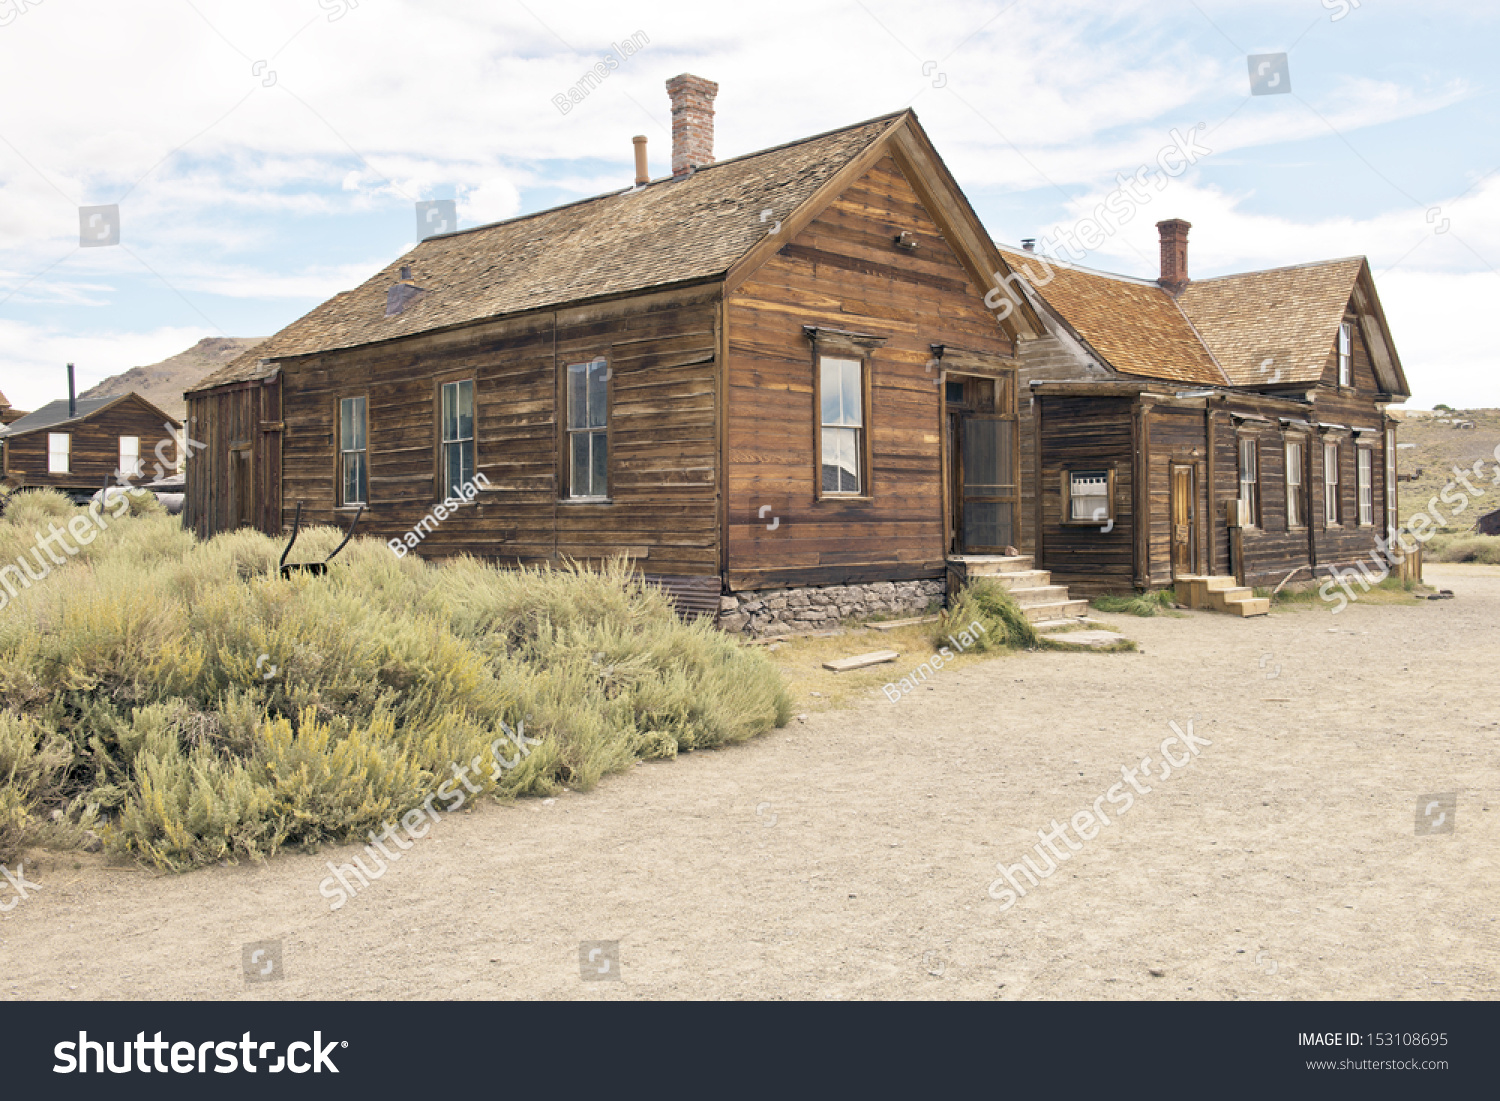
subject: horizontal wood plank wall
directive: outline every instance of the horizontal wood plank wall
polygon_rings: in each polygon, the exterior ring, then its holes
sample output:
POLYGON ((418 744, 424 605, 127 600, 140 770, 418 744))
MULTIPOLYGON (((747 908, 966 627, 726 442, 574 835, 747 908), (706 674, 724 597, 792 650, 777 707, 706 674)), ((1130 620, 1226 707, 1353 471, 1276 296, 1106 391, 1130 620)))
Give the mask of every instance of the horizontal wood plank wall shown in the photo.
POLYGON ((1014 346, 995 320, 898 166, 886 157, 852 185, 728 299, 728 579, 731 589, 937 577, 944 571, 941 390, 928 366, 933 342, 970 352, 1013 357, 1014 346), (887 339, 871 356, 871 407, 865 412, 872 450, 871 500, 845 501, 816 498, 818 415, 813 406, 813 355, 804 324, 878 335, 887 339), (909 253, 893 243, 901 232, 913 234, 918 246, 909 253))
POLYGON ((129 397, 82 420, 30 432, 6 439, 6 474, 15 485, 77 490, 101 488, 106 478, 114 482, 113 473, 119 469, 119 437, 138 436, 145 480, 154 478, 155 447, 163 438, 170 442, 164 452, 170 459, 176 455, 175 441, 161 414, 139 399, 129 397), (54 432, 70 434, 70 472, 65 474, 48 474, 48 435, 54 432))
POLYGON ((401 537, 428 513, 439 497, 437 395, 441 381, 475 380, 477 470, 491 481, 476 503, 438 524, 416 550, 424 558, 467 553, 512 564, 554 563, 565 557, 594 561, 629 553, 646 574, 697 575, 718 573, 714 423, 718 288, 700 286, 514 318, 375 347, 331 353, 285 364, 285 474, 281 520, 288 527, 298 498, 304 501, 304 522, 348 524, 354 510, 336 507, 336 410, 341 397, 368 396, 369 504, 359 531, 386 540, 401 537), (564 422, 556 410, 566 366, 601 356, 610 361, 609 501, 572 504, 558 478, 564 422))
POLYGON ((1034 407, 1029 386, 1032 381, 1102 380, 1109 377, 1109 372, 1068 347, 1057 335, 1050 333, 1042 337, 1021 341, 1018 348, 1021 364, 1018 375, 1019 405, 1019 430, 1021 438, 1022 514, 1019 548, 1024 553, 1036 553, 1034 525, 1036 489, 1034 407))
POLYGON ((1075 397, 1050 395, 1042 399, 1041 477, 1035 486, 1041 497, 1043 555, 1037 566, 1052 571, 1053 581, 1085 595, 1130 591, 1133 586, 1135 513, 1134 506, 1135 467, 1132 461, 1132 395, 1075 397), (1115 520, 1110 532, 1103 532, 1104 524, 1076 525, 1064 523, 1066 506, 1061 483, 1068 467, 1113 467, 1116 473, 1114 498, 1115 520))

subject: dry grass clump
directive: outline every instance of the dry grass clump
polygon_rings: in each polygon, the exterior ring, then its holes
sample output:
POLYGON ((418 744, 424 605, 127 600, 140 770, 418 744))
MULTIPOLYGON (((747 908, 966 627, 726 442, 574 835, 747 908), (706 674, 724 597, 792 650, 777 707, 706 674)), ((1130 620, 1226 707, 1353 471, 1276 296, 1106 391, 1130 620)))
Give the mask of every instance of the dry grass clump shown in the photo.
MULTIPOLYGON (((395 556, 378 540, 351 542, 324 577, 278 577, 279 542, 244 530, 200 543, 162 512, 116 518, 88 547, 0 607, 0 860, 26 844, 96 831, 107 847, 174 869, 358 836, 422 802, 458 763, 484 756, 507 727, 542 740, 515 768, 476 773, 475 781, 501 798, 587 787, 640 759, 742 741, 788 720, 791 702, 772 663, 704 623, 683 624, 663 596, 623 568, 504 570, 467 557, 440 566, 395 556)), ((33 530, 83 513, 51 494, 19 494, 0 517, 0 568, 35 547, 33 530)), ((342 533, 314 527, 298 538, 298 560, 322 559, 342 533)))

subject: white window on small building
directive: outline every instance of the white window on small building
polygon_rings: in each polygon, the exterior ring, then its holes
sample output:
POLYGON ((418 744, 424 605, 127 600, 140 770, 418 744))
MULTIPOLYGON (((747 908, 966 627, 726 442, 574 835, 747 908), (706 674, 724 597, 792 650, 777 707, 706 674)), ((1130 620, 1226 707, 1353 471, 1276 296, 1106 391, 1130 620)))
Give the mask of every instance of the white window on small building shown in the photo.
POLYGON ((1068 518, 1070 522, 1095 523, 1106 523, 1113 519, 1109 471, 1101 469, 1088 470, 1072 470, 1067 473, 1068 518))
POLYGON ((1336 526, 1340 523, 1339 478, 1339 446, 1335 443, 1324 443, 1324 486, 1325 526, 1336 526))
POLYGON ((1338 384, 1345 387, 1352 386, 1352 361, 1353 323, 1346 321, 1340 324, 1338 340, 1338 384))
POLYGON ((70 445, 71 437, 69 433, 48 433, 48 474, 70 474, 70 445))
POLYGON ((118 441, 119 445, 119 463, 118 472, 122 478, 135 478, 141 475, 140 441, 139 436, 121 436, 118 441))
POLYGON ((1373 453, 1370 447, 1360 447, 1357 451, 1357 476, 1358 522, 1360 526, 1373 526, 1373 453))

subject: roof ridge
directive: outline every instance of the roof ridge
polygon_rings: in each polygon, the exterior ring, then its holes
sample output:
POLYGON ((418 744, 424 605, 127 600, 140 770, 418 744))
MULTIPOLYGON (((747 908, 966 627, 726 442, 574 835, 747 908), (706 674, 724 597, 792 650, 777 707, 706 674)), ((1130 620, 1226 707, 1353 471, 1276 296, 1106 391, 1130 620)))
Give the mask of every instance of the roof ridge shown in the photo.
POLYGON ((803 145, 877 123, 894 120, 913 111, 908 108, 890 114, 879 116, 846 126, 836 128, 803 138, 760 149, 695 168, 682 176, 671 175, 649 180, 646 184, 621 188, 535 211, 427 237, 422 241, 449 239, 501 226, 512 225, 529 219, 628 194, 635 193, 662 184, 676 182, 709 172, 716 168, 803 145))

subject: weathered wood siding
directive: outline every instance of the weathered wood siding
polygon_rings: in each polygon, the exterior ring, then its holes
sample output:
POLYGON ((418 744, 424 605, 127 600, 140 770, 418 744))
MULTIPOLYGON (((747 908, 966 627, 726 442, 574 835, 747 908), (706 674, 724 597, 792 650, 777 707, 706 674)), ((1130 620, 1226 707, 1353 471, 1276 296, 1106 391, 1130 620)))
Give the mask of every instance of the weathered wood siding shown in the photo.
POLYGON ((280 532, 279 488, 281 463, 281 387, 279 377, 228 385, 206 392, 187 395, 187 436, 203 447, 187 446, 184 524, 202 539, 244 525, 273 535, 280 532), (251 484, 242 487, 238 482, 248 472, 251 484), (241 516, 241 503, 248 504, 248 515, 241 516), (249 455, 241 461, 235 456, 242 451, 249 455))
POLYGON ((1012 357, 1015 348, 983 303, 984 289, 975 287, 895 161, 886 157, 852 185, 728 298, 727 472, 728 578, 731 588, 937 577, 945 563, 942 391, 929 364, 932 343, 976 353, 1012 357), (817 499, 819 415, 813 407, 814 359, 804 324, 885 337, 870 359, 870 406, 865 413, 873 457, 868 500, 817 499), (893 239, 905 230, 919 243, 912 253, 896 247, 893 239))
POLYGON ((1036 550, 1035 524, 1036 492, 1038 484, 1036 473, 1035 405, 1030 387, 1031 382, 1086 380, 1102 380, 1110 377, 1109 372, 1092 361, 1067 338, 1056 332, 1056 324, 1050 317, 1043 315, 1050 331, 1045 336, 1019 342, 1018 352, 1021 364, 1018 374, 1019 406, 1019 430, 1021 438, 1021 516, 1019 549, 1024 553, 1034 554, 1036 550))
POLYGON ((172 429, 178 427, 175 421, 165 421, 162 413, 132 394, 119 402, 82 419, 49 428, 42 428, 4 440, 4 472, 13 484, 30 487, 45 487, 76 490, 98 490, 108 478, 112 483, 120 462, 119 439, 123 436, 138 436, 144 473, 148 478, 154 476, 155 446, 164 439, 170 442, 164 453, 170 458, 175 457, 176 447, 172 429), (71 435, 69 474, 48 474, 48 435, 57 432, 71 435))
POLYGON ((490 483, 474 503, 437 524, 415 552, 426 558, 467 553, 512 564, 536 564, 570 558, 592 562, 627 553, 649 575, 704 575, 718 572, 716 438, 715 426, 719 299, 717 286, 700 286, 506 319, 457 330, 283 362, 286 414, 281 526, 290 525, 297 500, 304 501, 303 522, 347 525, 355 510, 335 507, 337 464, 335 434, 338 403, 345 397, 367 396, 369 501, 359 532, 386 540, 400 539, 441 499, 438 403, 441 383, 471 378, 475 385, 475 462, 490 483), (603 356, 609 363, 609 498, 601 502, 568 501, 561 479, 565 418, 561 414, 567 365, 603 356))
POLYGON ((1084 595, 1131 590, 1134 576, 1135 494, 1135 469, 1132 460, 1132 395, 1071 397, 1053 396, 1038 399, 1030 420, 1034 430, 1039 422, 1041 433, 1040 479, 1033 488, 1040 496, 1040 539, 1033 542, 1039 569, 1051 570, 1053 583, 1064 584, 1084 595), (1064 473, 1070 468, 1095 467, 1115 470, 1114 524, 1107 533, 1103 523, 1083 525, 1065 523, 1064 473))

